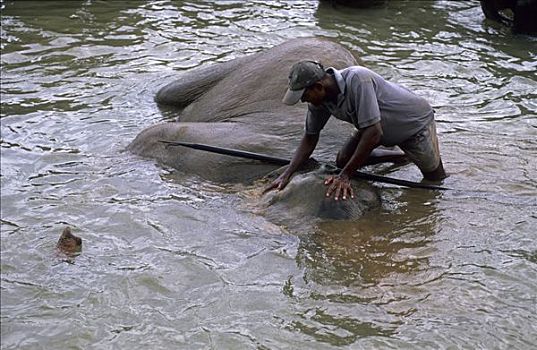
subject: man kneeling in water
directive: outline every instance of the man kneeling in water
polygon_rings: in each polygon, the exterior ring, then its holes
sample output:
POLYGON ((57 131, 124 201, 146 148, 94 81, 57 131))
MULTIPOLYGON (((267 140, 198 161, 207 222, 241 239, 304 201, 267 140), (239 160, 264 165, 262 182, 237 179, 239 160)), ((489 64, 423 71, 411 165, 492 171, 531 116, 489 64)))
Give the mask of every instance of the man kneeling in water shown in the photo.
POLYGON ((334 199, 354 198, 350 179, 356 170, 366 164, 374 149, 380 145, 387 146, 399 146, 410 160, 418 166, 426 180, 439 181, 446 177, 439 151, 433 109, 427 101, 401 86, 387 81, 379 75, 366 68, 359 66, 353 66, 340 70, 329 68, 325 70, 321 64, 313 61, 300 61, 291 67, 288 89, 283 99, 284 104, 293 105, 300 101, 309 103, 305 126, 305 132, 288 168, 264 190, 282 189, 287 185, 293 173, 311 156, 318 142, 320 133, 332 115, 338 119, 354 124, 355 130, 338 154, 336 161, 338 167, 342 169, 338 175, 330 176, 324 181, 328 188, 326 193, 328 197, 334 195, 334 199))

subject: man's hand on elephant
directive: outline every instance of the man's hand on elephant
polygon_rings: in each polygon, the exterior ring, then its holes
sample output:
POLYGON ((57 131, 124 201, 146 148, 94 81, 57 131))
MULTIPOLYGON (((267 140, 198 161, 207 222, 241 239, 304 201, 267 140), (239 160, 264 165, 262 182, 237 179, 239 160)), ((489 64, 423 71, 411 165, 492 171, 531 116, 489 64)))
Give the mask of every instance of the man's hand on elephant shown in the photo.
POLYGON ((350 195, 351 198, 354 198, 354 196, 350 179, 347 175, 341 174, 340 175, 336 175, 328 177, 325 181, 325 185, 329 186, 325 196, 330 197, 334 193, 334 200, 338 200, 341 194, 343 201, 350 195))
POLYGON ((264 189, 263 194, 264 194, 274 189, 281 190, 286 187, 290 180, 290 176, 286 175, 287 174, 282 174, 266 188, 264 189))

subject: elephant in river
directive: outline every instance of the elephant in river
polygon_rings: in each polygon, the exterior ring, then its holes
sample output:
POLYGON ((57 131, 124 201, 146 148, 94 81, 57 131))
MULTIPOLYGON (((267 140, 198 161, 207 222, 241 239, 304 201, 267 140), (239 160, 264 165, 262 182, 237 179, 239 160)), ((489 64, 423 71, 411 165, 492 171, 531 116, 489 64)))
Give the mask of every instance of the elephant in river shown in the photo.
MULTIPOLYGON (((314 38, 300 38, 286 42, 266 51, 192 70, 160 89, 155 98, 158 104, 176 107, 178 114, 177 121, 158 124, 143 130, 127 148, 134 154, 155 159, 160 163, 188 173, 192 173, 214 182, 238 183, 251 183, 276 169, 275 165, 181 147, 171 147, 160 141, 177 141, 208 144, 215 146, 268 154, 274 156, 288 158, 297 145, 303 132, 306 109, 304 103, 289 107, 281 102, 287 86, 290 67, 299 60, 310 59, 338 69, 357 64, 357 60, 347 49, 329 40, 314 38)), ((347 138, 353 128, 345 124, 330 121, 317 148, 317 152, 332 154, 347 138)), ((292 194, 301 192, 296 190, 297 186, 290 186, 290 190, 276 197, 289 204, 303 205, 307 193, 296 204, 292 199, 292 194)), ((375 193, 375 188, 363 182, 359 185, 363 190, 375 193)), ((353 213, 346 218, 360 216, 362 211, 355 208, 347 212, 353 213)), ((323 182, 320 178, 316 183, 323 189, 323 182)), ((378 201, 370 201, 367 205, 376 206, 378 201)), ((316 187, 308 182, 307 189, 316 187)), ((342 217, 341 210, 335 216, 342 217)))
MULTIPOLYGON (((128 150, 141 156, 155 159, 160 163, 217 182, 249 182, 275 169, 275 166, 233 157, 225 156, 179 147, 168 147, 160 140, 203 143, 215 146, 239 149, 287 158, 296 147, 303 132, 306 109, 305 103, 287 107, 281 101, 286 89, 290 67, 300 59, 317 60, 325 65, 340 68, 357 63, 355 57, 344 47, 328 40, 313 38, 298 38, 284 43, 266 51, 192 70, 160 89, 157 93, 155 100, 160 105, 174 106, 178 112, 178 121, 158 124, 144 130, 128 145, 128 150)), ((325 130, 317 150, 321 153, 330 148, 336 149, 350 134, 352 127, 343 123, 332 122, 325 130)))

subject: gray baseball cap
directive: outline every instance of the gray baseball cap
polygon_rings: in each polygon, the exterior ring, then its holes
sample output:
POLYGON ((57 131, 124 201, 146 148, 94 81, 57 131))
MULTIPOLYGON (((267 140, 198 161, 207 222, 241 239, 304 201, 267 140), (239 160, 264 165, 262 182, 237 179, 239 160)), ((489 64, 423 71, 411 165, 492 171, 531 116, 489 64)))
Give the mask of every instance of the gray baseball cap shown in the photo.
POLYGON ((289 76, 289 86, 282 102, 287 105, 294 105, 300 100, 306 88, 312 85, 325 76, 325 71, 323 67, 320 63, 313 61, 300 61, 292 66, 289 76))

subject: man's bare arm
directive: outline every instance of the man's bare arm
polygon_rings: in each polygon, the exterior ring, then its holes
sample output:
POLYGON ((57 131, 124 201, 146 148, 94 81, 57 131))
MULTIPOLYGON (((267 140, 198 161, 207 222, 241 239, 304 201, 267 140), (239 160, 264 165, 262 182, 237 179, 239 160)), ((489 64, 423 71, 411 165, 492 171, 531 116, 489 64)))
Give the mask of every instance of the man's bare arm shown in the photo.
POLYGON ((378 146, 383 135, 382 127, 379 122, 361 130, 360 140, 353 154, 345 166, 344 166, 339 175, 335 176, 330 176, 325 182, 325 184, 330 186, 325 194, 329 197, 334 193, 334 199, 338 200, 341 194, 342 199, 346 199, 349 194, 352 199, 354 197, 350 180, 354 172, 360 167, 365 164, 373 149, 378 146))
POLYGON ((319 134, 304 134, 304 135, 297 149, 296 150, 290 163, 286 170, 273 182, 265 189, 263 193, 265 193, 273 189, 281 190, 287 185, 293 173, 306 161, 307 161, 313 152, 318 142, 319 138, 319 134))

